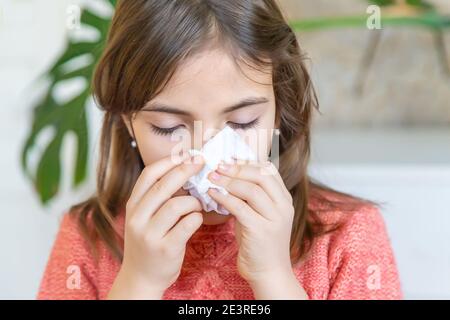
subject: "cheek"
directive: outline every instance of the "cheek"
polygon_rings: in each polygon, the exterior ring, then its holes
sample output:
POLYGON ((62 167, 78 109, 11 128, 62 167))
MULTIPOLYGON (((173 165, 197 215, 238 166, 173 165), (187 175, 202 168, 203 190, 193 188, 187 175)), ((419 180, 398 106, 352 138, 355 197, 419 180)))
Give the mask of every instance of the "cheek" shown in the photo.
POLYGON ((139 125, 136 125, 134 129, 135 132, 140 154, 145 165, 149 165, 161 158, 165 156, 166 153, 170 155, 170 146, 162 141, 168 140, 163 136, 159 136, 151 132, 151 130, 146 124, 139 123, 139 125))
POLYGON ((155 134, 150 128, 139 128, 139 130, 135 129, 136 137, 138 142, 139 150, 145 165, 149 165, 160 159, 171 155, 172 154, 178 153, 183 150, 187 150, 189 148, 190 142, 186 140, 188 139, 171 141, 171 135, 167 136, 155 134))
POLYGON ((272 143, 272 134, 276 138, 274 134, 274 130, 275 120, 271 114, 267 114, 260 117, 259 123, 256 127, 246 130, 240 131, 241 136, 246 142, 252 150, 257 155, 258 161, 267 161, 270 150, 272 143))
POLYGON ((144 163, 146 166, 151 164, 165 156, 166 152, 163 148, 155 148, 154 146, 158 145, 157 141, 154 140, 156 139, 152 139, 148 138, 150 139, 145 140, 139 144, 139 150, 144 163))
POLYGON ((267 129, 266 129, 261 133, 259 138, 261 142, 260 143, 258 150, 258 159, 261 161, 266 161, 268 160, 268 156, 270 152, 272 145, 272 136, 273 136, 275 140, 276 137, 274 131, 273 126, 267 129))
POLYGON ((265 128, 267 128, 265 137, 266 141, 265 148, 261 148, 264 150, 260 150, 260 154, 261 158, 264 158, 264 161, 268 160, 268 156, 270 152, 272 145, 272 143, 278 143, 279 145, 279 135, 276 134, 275 129, 276 114, 275 111, 276 110, 275 105, 274 105, 270 112, 269 111, 265 118, 264 123, 265 128))
POLYGON ((276 140, 277 136, 274 134, 275 118, 273 115, 269 113, 261 118, 261 122, 257 129, 258 131, 258 145, 256 149, 259 161, 267 161, 272 143, 272 134, 276 140))

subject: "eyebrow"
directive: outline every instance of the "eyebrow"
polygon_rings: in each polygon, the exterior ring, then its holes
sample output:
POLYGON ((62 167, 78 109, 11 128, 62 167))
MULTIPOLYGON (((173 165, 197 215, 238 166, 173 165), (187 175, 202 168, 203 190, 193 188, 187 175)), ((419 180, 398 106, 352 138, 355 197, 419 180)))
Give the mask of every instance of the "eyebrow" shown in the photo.
MULTIPOLYGON (((161 112, 179 115, 191 116, 191 114, 185 110, 163 104, 156 102, 151 102, 146 105, 141 111, 157 112, 161 112)), ((269 102, 268 98, 262 97, 250 97, 244 99, 237 103, 224 109, 221 114, 229 113, 238 109, 254 105, 263 104, 269 102)))

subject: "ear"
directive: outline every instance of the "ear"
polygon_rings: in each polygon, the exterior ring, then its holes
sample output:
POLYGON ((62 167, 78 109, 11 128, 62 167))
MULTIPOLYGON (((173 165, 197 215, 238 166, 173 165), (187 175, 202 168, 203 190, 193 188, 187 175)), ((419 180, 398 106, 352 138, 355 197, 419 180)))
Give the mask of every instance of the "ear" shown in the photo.
POLYGON ((121 115, 121 117, 125 125, 126 126, 130 136, 131 137, 134 139, 133 132, 131 126, 131 120, 129 116, 125 115, 121 115))

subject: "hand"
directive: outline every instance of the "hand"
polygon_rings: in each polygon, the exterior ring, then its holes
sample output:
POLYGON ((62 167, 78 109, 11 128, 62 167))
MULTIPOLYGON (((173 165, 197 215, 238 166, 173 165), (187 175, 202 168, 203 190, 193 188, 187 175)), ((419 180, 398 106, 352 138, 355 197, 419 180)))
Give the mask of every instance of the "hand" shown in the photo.
POLYGON ((294 214, 293 200, 275 166, 271 162, 263 164, 234 164, 222 165, 214 172, 210 173, 209 178, 214 184, 224 187, 230 194, 225 195, 212 189, 207 192, 212 198, 222 205, 232 214, 236 217, 236 236, 239 247, 238 260, 238 270, 242 277, 252 285, 258 286, 267 279, 286 275, 286 279, 292 279, 293 273, 290 256, 290 239, 294 214))
MULTIPOLYGON (((126 206, 124 253, 123 263, 108 297, 112 299, 119 298, 151 298, 160 299, 167 288, 176 281, 179 275, 184 257, 186 244, 189 239, 202 223, 201 204, 197 199, 191 196, 182 196, 172 197, 190 177, 198 173, 203 166, 203 160, 198 157, 193 162, 179 163, 175 162, 171 157, 166 157, 145 168, 137 180, 126 206)), ((179 160, 187 160, 186 155, 179 160)))

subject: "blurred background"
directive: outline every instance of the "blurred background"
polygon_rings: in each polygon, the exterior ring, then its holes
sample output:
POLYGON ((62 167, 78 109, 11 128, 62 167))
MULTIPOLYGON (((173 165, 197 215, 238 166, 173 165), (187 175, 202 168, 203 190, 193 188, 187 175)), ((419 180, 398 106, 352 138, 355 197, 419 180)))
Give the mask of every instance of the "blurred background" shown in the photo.
MULTIPOLYGON (((354 0, 278 0, 296 32, 301 46, 309 58, 308 63, 318 95, 321 112, 315 114, 310 174, 337 189, 383 203, 383 212, 397 260, 405 299, 450 299, 450 95, 450 1, 446 0, 382 0, 376 1, 354 0), (382 18, 380 27, 376 19, 378 12, 382 18)), ((0 276, 0 299, 34 299, 62 214, 73 204, 84 199, 93 192, 95 185, 95 157, 99 134, 101 115, 90 98, 88 85, 93 66, 101 50, 115 0, 70 1, 66 0, 0 0, 0 149, 1 247, 0 276)))

